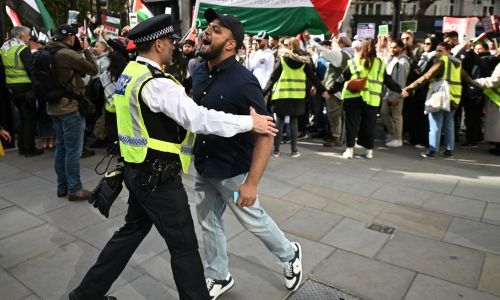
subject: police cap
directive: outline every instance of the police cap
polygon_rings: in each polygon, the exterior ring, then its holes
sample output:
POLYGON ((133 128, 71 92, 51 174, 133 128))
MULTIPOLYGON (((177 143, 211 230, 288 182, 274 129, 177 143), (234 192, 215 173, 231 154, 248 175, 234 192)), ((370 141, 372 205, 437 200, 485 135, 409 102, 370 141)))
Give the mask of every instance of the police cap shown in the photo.
POLYGON ((127 37, 132 40, 133 40, 135 44, 138 44, 147 42, 152 41, 166 37, 173 39, 180 39, 180 36, 176 34, 173 27, 172 16, 169 14, 165 14, 163 15, 159 15, 141 22, 137 25, 131 30, 127 33, 127 37))

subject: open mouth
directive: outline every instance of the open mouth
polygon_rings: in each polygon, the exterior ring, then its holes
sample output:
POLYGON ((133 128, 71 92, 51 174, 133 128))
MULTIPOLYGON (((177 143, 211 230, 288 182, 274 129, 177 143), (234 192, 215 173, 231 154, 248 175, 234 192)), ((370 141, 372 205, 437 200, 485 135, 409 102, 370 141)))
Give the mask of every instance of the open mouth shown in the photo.
POLYGON ((205 38, 202 39, 202 44, 205 45, 210 45, 211 43, 211 41, 209 39, 205 38))

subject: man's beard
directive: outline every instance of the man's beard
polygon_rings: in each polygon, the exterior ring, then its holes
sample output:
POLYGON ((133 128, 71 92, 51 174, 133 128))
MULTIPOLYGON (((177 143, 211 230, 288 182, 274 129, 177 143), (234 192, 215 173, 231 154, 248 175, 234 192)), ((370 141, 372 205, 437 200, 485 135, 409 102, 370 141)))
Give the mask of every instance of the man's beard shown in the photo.
POLYGON ((208 60, 210 60, 218 58, 222 53, 224 49, 225 43, 225 42, 217 46, 212 49, 211 49, 206 52, 200 51, 198 55, 202 58, 208 60))

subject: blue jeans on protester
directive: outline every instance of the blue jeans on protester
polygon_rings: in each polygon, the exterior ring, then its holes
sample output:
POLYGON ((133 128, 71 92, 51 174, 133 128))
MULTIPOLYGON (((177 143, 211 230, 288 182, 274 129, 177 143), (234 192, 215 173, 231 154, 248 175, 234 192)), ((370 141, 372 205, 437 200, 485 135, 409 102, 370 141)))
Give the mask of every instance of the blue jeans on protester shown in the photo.
POLYGON ((85 119, 81 116, 79 112, 74 112, 69 114, 57 116, 51 116, 56 135, 55 164, 55 169, 57 176, 57 189, 67 188, 69 194, 79 193, 83 189, 80 177, 80 162, 83 146, 85 123, 85 119))
POLYGON ((244 181, 248 174, 243 174, 230 178, 225 179, 215 178, 209 178, 196 174, 195 183, 195 190, 198 202, 197 209, 198 221, 202 227, 203 235, 204 249, 206 264, 206 277, 222 280, 229 274, 228 267, 227 245, 224 231, 223 216, 226 207, 230 208, 234 215, 243 226, 262 241, 269 250, 283 262, 288 261, 293 259, 295 252, 291 243, 284 234, 275 222, 265 211, 259 203, 258 199, 252 207, 238 207, 233 200, 234 192, 244 181))
POLYGON ((446 150, 453 151, 454 149, 454 119, 455 111, 445 111, 441 110, 441 111, 430 113, 428 117, 429 119, 429 150, 436 153, 439 149, 441 134, 441 130, 444 130, 444 138, 446 150))

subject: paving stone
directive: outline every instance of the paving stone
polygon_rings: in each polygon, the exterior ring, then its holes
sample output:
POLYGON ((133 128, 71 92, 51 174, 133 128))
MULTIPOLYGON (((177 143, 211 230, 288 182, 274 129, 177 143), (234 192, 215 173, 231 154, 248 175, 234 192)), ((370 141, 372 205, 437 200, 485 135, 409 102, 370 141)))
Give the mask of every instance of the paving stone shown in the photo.
POLYGON ((0 184, 0 196, 8 200, 12 199, 12 201, 10 202, 17 203, 14 201, 23 196, 25 192, 30 191, 40 191, 47 188, 51 183, 48 181, 38 177, 34 176, 30 176, 28 177, 24 177, 18 180, 11 182, 4 183, 0 184), (19 193, 19 191, 23 191, 23 193, 19 193))
POLYGON ((343 218, 341 216, 318 210, 306 207, 304 207, 295 214, 280 224, 280 228, 284 231, 303 238, 309 239, 314 241, 318 241, 339 222, 343 218), (316 226, 310 226, 313 219, 316 226))
POLYGON ((481 290, 495 295, 500 296, 500 256, 491 254, 487 254, 480 280, 479 285, 479 290, 481 290))
POLYGON ((412 235, 401 232, 397 232, 392 240, 387 243, 377 256, 380 260, 415 271, 473 288, 477 286, 485 257, 483 253, 470 249, 412 235))
POLYGON ((415 207, 420 207, 428 200, 433 198, 442 196, 443 194, 438 193, 424 190, 411 188, 398 185, 393 183, 391 184, 385 184, 370 196, 376 199, 385 201, 397 204, 400 204, 415 207))
POLYGON ((465 219, 458 218, 454 218, 446 233, 443 240, 455 244, 496 254, 500 254, 500 226, 492 225, 465 219))
POLYGON ((336 214, 341 215, 367 223, 371 222, 388 204, 386 202, 373 199, 368 197, 360 196, 348 193, 342 193, 342 195, 338 198, 333 201, 324 208, 325 211, 331 212, 336 214))
POLYGON ((475 199, 491 202, 500 203, 500 196, 499 198, 500 191, 500 187, 497 185, 489 185, 478 183, 471 182, 467 181, 460 181, 456 187, 453 192, 454 195, 475 199))
POLYGON ((21 195, 11 196, 12 201, 15 201, 15 204, 32 213, 32 214, 39 215, 72 204, 65 198, 59 198, 57 197, 55 188, 47 188, 47 183, 44 183, 44 188, 39 187, 35 189, 25 189, 21 195))
POLYGON ((125 224, 124 215, 119 215, 114 217, 107 219, 102 222, 97 223, 84 228, 80 230, 74 232, 73 234, 83 241, 84 241, 95 247, 95 248, 102 249, 115 232, 122 226, 125 224))
POLYGON ((278 178, 269 176, 265 176, 260 180, 258 188, 259 196, 265 196, 277 198, 281 198, 290 192, 300 187, 303 184, 300 182, 286 180, 282 178, 278 178))
POLYGON ((2 189, 4 184, 11 182, 14 182, 26 177, 30 177, 31 175, 30 173, 22 170, 9 164, 4 163, 0 162, 0 170, 2 170, 0 173, 0 187, 0 192, 2 189))
POLYGON ((23 300, 41 300, 41 298, 35 295, 32 294, 27 297, 21 299, 23 300))
POLYGON ((496 225, 500 225, 500 204, 492 203, 488 203, 482 219, 483 222, 496 225))
POLYGON ((305 184, 298 189, 292 191, 283 197, 284 200, 299 204, 304 206, 318 209, 322 209, 334 200, 341 196, 342 193, 331 189, 315 185, 305 184))
POLYGON ((469 288, 421 274, 418 274, 404 299, 407 300, 419 300, 423 299, 442 300, 470 299, 493 300, 499 300, 500 298, 469 288))
MULTIPOLYGON (((68 232, 72 233, 89 226, 106 220, 106 218, 100 214, 98 210, 91 205, 86 201, 81 201, 77 202, 73 202, 69 205, 63 207, 49 212, 42 215, 40 217, 54 225, 59 227, 68 232)), ((124 212, 114 209, 110 211, 110 217, 114 217, 118 214, 122 214, 124 212)))
POLYGON ((335 173, 329 170, 328 171, 322 170, 312 170, 295 179, 302 182, 321 186, 333 189, 337 191, 345 192, 363 196, 369 196, 381 186, 381 184, 372 180, 352 176, 344 174, 335 173))
MULTIPOLYGON (((176 287, 171 268, 170 254, 168 250, 159 254, 147 261, 141 263, 140 268, 144 272, 169 288, 176 289, 176 287)), ((200 246, 199 252, 202 257, 202 261, 204 262, 203 257, 203 250, 200 246)))
POLYGON ((61 231, 56 227, 46 224, 17 234, 1 240, 0 247, 0 265, 5 268, 10 267, 44 253, 55 249, 61 245, 68 243, 75 240, 75 237, 61 231))
POLYGON ((311 277, 320 281, 331 285, 346 292, 365 299, 399 300, 403 298, 416 273, 411 271, 341 250, 335 250, 335 252, 319 266, 314 271, 311 277))
POLYGON ((178 299, 178 294, 176 289, 172 289, 165 286, 161 283, 154 279, 148 276, 142 276, 130 283, 118 289, 119 290, 111 291, 109 294, 114 296, 121 300, 151 300, 178 299))
POLYGON ((429 199, 423 206, 423 208, 455 216, 462 217, 474 220, 480 220, 482 216, 487 203, 487 202, 451 195, 443 195, 443 197, 437 197, 429 199))
POLYGON ((284 221, 292 216, 300 210, 304 206, 286 201, 286 199, 283 200, 270 197, 263 195, 259 195, 259 200, 263 208, 264 208, 268 215, 270 215, 277 224, 281 224, 284 221))
MULTIPOLYGON (((30 295, 31 291, 28 289, 21 283, 4 270, 0 268, 0 298, 5 299, 22 299, 30 295)), ((3 257, 3 252, 2 255, 3 257)))
MULTIPOLYGON (((249 232, 245 231, 228 242, 228 253, 229 253, 247 260, 253 263, 261 265, 273 271, 282 273, 282 267, 278 264, 279 259, 270 252, 260 240, 249 232)), ((325 258, 332 253, 333 249, 332 247, 295 236, 287 234, 286 237, 292 242, 300 242, 303 253, 303 272, 304 276, 311 272, 315 266, 321 262, 325 258)))
POLYGON ((2 209, 8 207, 13 206, 13 204, 6 200, 0 197, 0 209, 2 209))
MULTIPOLYGON (((10 272, 37 295, 44 299, 68 299, 68 293, 79 284, 84 275, 96 260, 98 253, 96 249, 82 242, 74 242, 60 247, 55 250, 46 253, 9 269, 10 272)), ((139 277, 140 273, 128 266, 127 266, 122 274, 112 287, 116 288, 139 277)))
POLYGON ((453 217, 442 214, 413 208, 390 204, 386 207, 376 218, 373 222, 394 227, 399 231, 407 232, 439 240, 443 237, 450 222, 453 217))
MULTIPOLYGON (((432 170, 433 166, 429 165, 429 168, 425 171, 420 172, 412 170, 405 171, 393 170, 383 170, 371 179, 390 184, 396 183, 401 186, 406 186, 429 191, 448 194, 452 192, 458 181, 456 176, 442 175, 437 172, 432 170), (428 175, 432 173, 432 176, 428 175)), ((435 164, 437 160, 431 163, 435 164)))
POLYGON ((390 236, 390 235, 368 229, 365 224, 355 220, 345 218, 339 223, 327 234, 319 241, 335 247, 341 249, 358 254, 370 257, 374 257, 376 254, 382 247, 390 236))
POLYGON ((234 299, 241 300, 270 299, 284 299, 289 293, 285 286, 283 272, 274 272, 259 264, 255 264, 246 260, 231 255, 229 258, 229 266, 230 272, 235 282, 235 284, 233 288, 217 299, 220 300, 230 300, 234 299))
POLYGON ((13 206, 14 207, 8 207, 0 210, 0 239, 38 226, 46 222, 18 208, 13 206))

